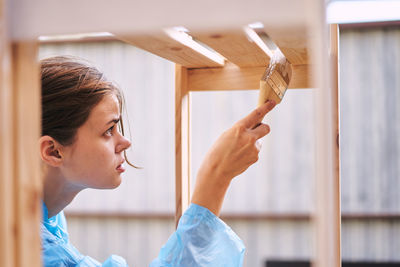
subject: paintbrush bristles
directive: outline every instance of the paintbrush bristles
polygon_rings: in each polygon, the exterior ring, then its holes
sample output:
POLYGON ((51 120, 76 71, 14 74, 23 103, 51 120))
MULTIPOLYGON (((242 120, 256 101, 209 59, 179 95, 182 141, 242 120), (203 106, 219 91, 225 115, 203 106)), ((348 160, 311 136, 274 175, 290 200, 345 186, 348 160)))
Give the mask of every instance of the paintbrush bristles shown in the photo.
POLYGON ((262 105, 264 103, 268 100, 273 100, 277 103, 280 103, 285 93, 291 78, 292 71, 291 69, 291 65, 280 51, 281 50, 276 50, 274 53, 272 58, 268 67, 261 78, 260 85, 260 90, 258 106, 262 105))

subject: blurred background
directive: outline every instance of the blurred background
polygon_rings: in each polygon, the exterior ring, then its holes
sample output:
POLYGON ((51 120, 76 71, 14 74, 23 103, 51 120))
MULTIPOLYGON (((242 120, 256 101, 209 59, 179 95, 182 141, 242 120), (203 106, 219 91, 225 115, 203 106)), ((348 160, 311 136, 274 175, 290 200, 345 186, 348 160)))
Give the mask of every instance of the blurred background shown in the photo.
MULTIPOLYGON (((89 60, 124 90, 126 104, 125 125, 129 128, 132 147, 127 155, 133 163, 145 168, 141 170, 128 168, 118 189, 110 191, 87 190, 79 194, 66 211, 71 241, 83 253, 103 261, 111 254, 117 254, 127 259, 130 266, 147 266, 155 257, 174 229, 175 198, 174 75, 174 64, 142 50, 107 37, 74 42, 42 41, 39 58, 56 55, 75 55, 89 60)), ((400 89, 400 27, 393 23, 344 25, 340 31, 340 121, 342 232, 342 257, 344 261, 375 262, 389 262, 400 261, 400 141, 400 89)), ((241 238, 247 247, 244 266, 251 267, 267 266, 266 261, 308 261, 312 256, 313 235, 310 217, 314 208, 313 176, 314 172, 314 116, 313 89, 288 90, 282 103, 272 111, 266 120, 271 125, 271 133, 264 139, 259 161, 233 181, 222 210, 222 217, 241 238)), ((256 107, 258 90, 226 92, 197 92, 191 94, 192 137, 192 176, 194 181, 199 165, 207 150, 221 133, 256 107)))

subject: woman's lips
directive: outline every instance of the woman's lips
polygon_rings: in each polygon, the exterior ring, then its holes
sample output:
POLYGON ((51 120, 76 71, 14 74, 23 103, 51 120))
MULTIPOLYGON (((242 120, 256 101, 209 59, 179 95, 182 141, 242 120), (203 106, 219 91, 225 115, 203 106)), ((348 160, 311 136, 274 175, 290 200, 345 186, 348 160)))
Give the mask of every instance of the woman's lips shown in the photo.
POLYGON ((124 166, 122 165, 124 164, 119 164, 121 165, 117 166, 116 170, 121 173, 123 173, 125 170, 124 166))

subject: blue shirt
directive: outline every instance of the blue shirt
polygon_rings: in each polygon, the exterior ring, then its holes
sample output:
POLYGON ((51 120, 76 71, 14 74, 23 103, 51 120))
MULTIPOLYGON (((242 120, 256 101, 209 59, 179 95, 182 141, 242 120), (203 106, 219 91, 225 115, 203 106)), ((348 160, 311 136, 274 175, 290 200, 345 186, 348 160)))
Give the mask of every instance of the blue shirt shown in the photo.
MULTIPOLYGON (((158 256, 150 265, 150 267, 193 267, 197 266, 212 267, 237 267, 242 266, 245 247, 242 242, 232 229, 206 208, 192 203, 180 219, 177 229, 162 248, 158 256)), ((66 221, 63 211, 49 219, 47 208, 43 201, 43 220, 41 226, 42 250, 44 267, 68 267, 72 266, 85 267, 128 267, 126 261, 120 256, 112 255, 102 264, 90 257, 82 255, 69 241, 66 221)))

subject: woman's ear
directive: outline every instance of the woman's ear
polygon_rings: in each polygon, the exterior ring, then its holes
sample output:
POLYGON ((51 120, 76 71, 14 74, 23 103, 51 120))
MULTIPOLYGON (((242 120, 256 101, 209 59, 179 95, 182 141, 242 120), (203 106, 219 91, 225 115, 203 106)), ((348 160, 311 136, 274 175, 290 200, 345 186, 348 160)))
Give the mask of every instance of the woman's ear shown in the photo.
POLYGON ((40 155, 43 162, 51 166, 56 167, 60 166, 62 164, 63 158, 61 152, 61 145, 53 138, 49 136, 41 136, 39 139, 39 143, 40 155))

